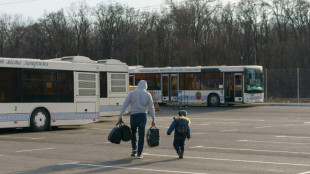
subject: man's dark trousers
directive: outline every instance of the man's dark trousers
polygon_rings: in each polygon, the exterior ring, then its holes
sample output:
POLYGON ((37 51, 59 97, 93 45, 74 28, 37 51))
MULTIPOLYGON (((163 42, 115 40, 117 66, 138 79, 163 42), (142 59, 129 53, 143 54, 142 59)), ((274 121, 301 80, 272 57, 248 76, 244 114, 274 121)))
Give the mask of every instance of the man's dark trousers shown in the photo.
POLYGON ((132 132, 132 139, 131 144, 132 142, 132 147, 133 151, 136 151, 136 149, 139 157, 142 153, 144 144, 145 128, 147 120, 147 114, 145 113, 136 113, 138 114, 134 114, 130 115, 130 124, 132 132), (138 129, 139 138, 138 143, 138 149, 137 146, 137 139, 136 135, 137 131, 137 127, 138 129))

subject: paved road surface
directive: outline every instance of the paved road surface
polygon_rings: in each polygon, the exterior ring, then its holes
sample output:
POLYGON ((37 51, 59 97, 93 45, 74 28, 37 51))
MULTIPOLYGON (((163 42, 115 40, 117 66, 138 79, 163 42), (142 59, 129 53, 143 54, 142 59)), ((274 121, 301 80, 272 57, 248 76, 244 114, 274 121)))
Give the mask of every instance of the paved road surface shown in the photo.
MULTIPOLYGON (((123 142, 119 145, 112 144, 107 141, 108 134, 115 124, 118 117, 105 117, 98 123, 81 126, 67 127, 61 127, 52 131, 38 133, 20 129, 0 129, 0 174, 10 173, 19 174, 77 174, 88 173, 97 174, 101 173, 116 174, 157 174, 173 173, 184 174, 266 174, 310 174, 310 107, 301 106, 238 106, 213 108, 203 107, 189 107, 188 112, 191 121, 192 139, 186 142, 186 149, 183 160, 178 159, 172 147, 173 136, 167 136, 166 131, 172 120, 173 116, 177 115, 177 110, 173 110, 172 107, 161 107, 161 111, 157 112, 157 126, 160 130, 161 138, 160 147, 150 148, 145 145, 144 158, 139 160, 130 157, 130 142, 123 142)), ((129 117, 124 117, 125 123, 129 124, 129 117)), ((151 122, 149 117, 147 128, 149 128, 151 122)))

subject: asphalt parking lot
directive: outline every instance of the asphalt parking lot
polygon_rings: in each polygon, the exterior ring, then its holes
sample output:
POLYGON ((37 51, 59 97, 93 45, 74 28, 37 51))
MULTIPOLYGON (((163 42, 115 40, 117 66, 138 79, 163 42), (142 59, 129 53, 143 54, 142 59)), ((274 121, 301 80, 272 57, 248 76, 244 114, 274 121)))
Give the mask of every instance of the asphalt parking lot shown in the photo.
MULTIPOLYGON (((63 127, 45 132, 33 132, 23 129, 0 129, 0 174, 7 174, 75 174, 90 173, 127 174, 132 173, 136 174, 159 173, 200 174, 200 173, 213 174, 310 174, 310 106, 236 106, 212 108, 206 107, 191 107, 187 108, 188 116, 192 120, 191 128, 192 138, 186 144, 184 159, 179 159, 172 146, 173 135, 167 136, 166 131, 177 111, 167 106, 162 106, 156 117, 156 127, 160 129, 161 138, 159 147, 150 148, 145 144, 143 160, 130 157, 131 147, 130 142, 123 142, 119 145, 108 143, 107 136, 116 123, 118 117, 102 117, 98 123, 80 126, 63 127)), ((129 116, 124 116, 124 122, 129 124, 129 116)), ((151 122, 149 117, 147 130, 150 126, 151 122)))

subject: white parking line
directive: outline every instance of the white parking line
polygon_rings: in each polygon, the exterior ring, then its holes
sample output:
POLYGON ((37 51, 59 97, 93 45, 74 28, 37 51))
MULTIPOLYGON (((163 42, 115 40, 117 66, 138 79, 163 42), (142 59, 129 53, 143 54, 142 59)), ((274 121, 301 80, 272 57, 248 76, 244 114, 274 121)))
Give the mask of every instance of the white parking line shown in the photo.
POLYGON ((40 149, 36 149, 24 150, 16 151, 16 153, 27 152, 35 151, 48 150, 52 150, 56 148, 42 148, 40 149))
POLYGON ((264 122, 265 120, 250 119, 232 119, 218 118, 191 118, 191 120, 194 119, 209 119, 224 120, 230 120, 243 121, 247 121, 260 122, 264 122))
POLYGON ((44 139, 47 137, 21 137, 7 136, 0 136, 0 138, 8 138, 21 139, 28 139, 33 140, 44 139))
POLYGON ((221 122, 208 122, 211 124, 238 124, 240 122, 228 122, 225 121, 221 122))
POLYGON ((191 135, 196 135, 205 134, 202 132, 199 132, 195 133, 191 133, 191 135))
POLYGON ((111 131, 113 129, 108 129, 96 128, 90 128, 93 130, 98 130, 111 131))
POLYGON ((210 149, 226 150, 246 151, 261 152, 277 153, 281 153, 294 154, 301 154, 310 155, 310 152, 299 152, 283 151, 279 151, 265 150, 249 149, 232 148, 228 148, 216 147, 210 147, 198 146, 195 146, 191 147, 188 148, 195 148, 210 149))
POLYGON ((172 173, 189 174, 208 174, 206 173, 189 172, 183 171, 179 171, 167 170, 151 169, 142 168, 130 167, 114 166, 103 165, 97 164, 87 164, 75 162, 71 162, 73 163, 69 163, 59 164, 60 165, 71 165, 84 166, 97 167, 110 168, 119 169, 123 169, 146 171, 158 172, 165 173, 172 173))
POLYGON ((310 174, 310 171, 305 172, 299 173, 300 174, 310 174))
POLYGON ((254 127, 257 129, 269 128, 273 126, 263 126, 261 127, 254 127))
POLYGON ((239 130, 237 129, 233 129, 229 130, 226 130, 220 131, 221 133, 228 132, 233 132, 239 130))
MULTIPOLYGON (((283 163, 275 162, 263 161, 259 161, 241 160, 231 159, 213 158, 195 157, 186 156, 185 158, 193 159, 206 160, 221 161, 236 162, 249 163, 266 164, 277 165, 294 166, 310 167, 310 164, 306 164, 290 163, 283 163)), ((179 156, 169 155, 165 155, 153 154, 143 153, 143 155, 147 156, 151 156, 166 157, 176 158, 179 156)))
POLYGON ((190 124, 190 126, 208 126, 212 124, 210 124, 190 124))
POLYGON ((303 139, 310 138, 310 137, 294 136, 288 136, 282 135, 280 136, 275 136, 278 138, 299 138, 303 139))
POLYGON ((67 163, 57 164, 60 165, 71 165, 81 163, 79 162, 70 162, 72 163, 67 163))
POLYGON ((295 126, 300 124, 285 124, 287 125, 283 125, 286 127, 295 126))
POLYGON ((310 143, 299 143, 285 142, 281 142, 267 141, 261 141, 247 140, 236 140, 239 142, 247 142, 260 143, 264 143, 279 144, 286 144, 301 145, 306 145, 310 144, 310 143))

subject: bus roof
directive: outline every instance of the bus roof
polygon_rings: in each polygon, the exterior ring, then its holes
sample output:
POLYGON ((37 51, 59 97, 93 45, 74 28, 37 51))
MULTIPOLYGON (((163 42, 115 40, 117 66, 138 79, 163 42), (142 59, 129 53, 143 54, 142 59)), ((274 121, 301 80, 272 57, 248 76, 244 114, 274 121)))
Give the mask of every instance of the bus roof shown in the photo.
POLYGON ((136 66, 129 66, 129 73, 172 73, 191 72, 195 72, 210 71, 229 72, 240 72, 244 71, 245 68, 253 68, 262 70, 262 66, 255 65, 251 65, 233 66, 228 66, 222 65, 224 66, 199 66, 191 67, 187 66, 181 67, 144 67, 140 65, 136 66))
POLYGON ((14 68, 35 69, 49 69, 64 70, 68 70, 89 71, 96 71, 98 70, 98 66, 95 61, 93 61, 90 59, 86 57, 80 56, 70 56, 72 57, 68 57, 49 59, 45 60, 29 58, 8 58, 0 57, 0 67, 9 68, 14 68))

